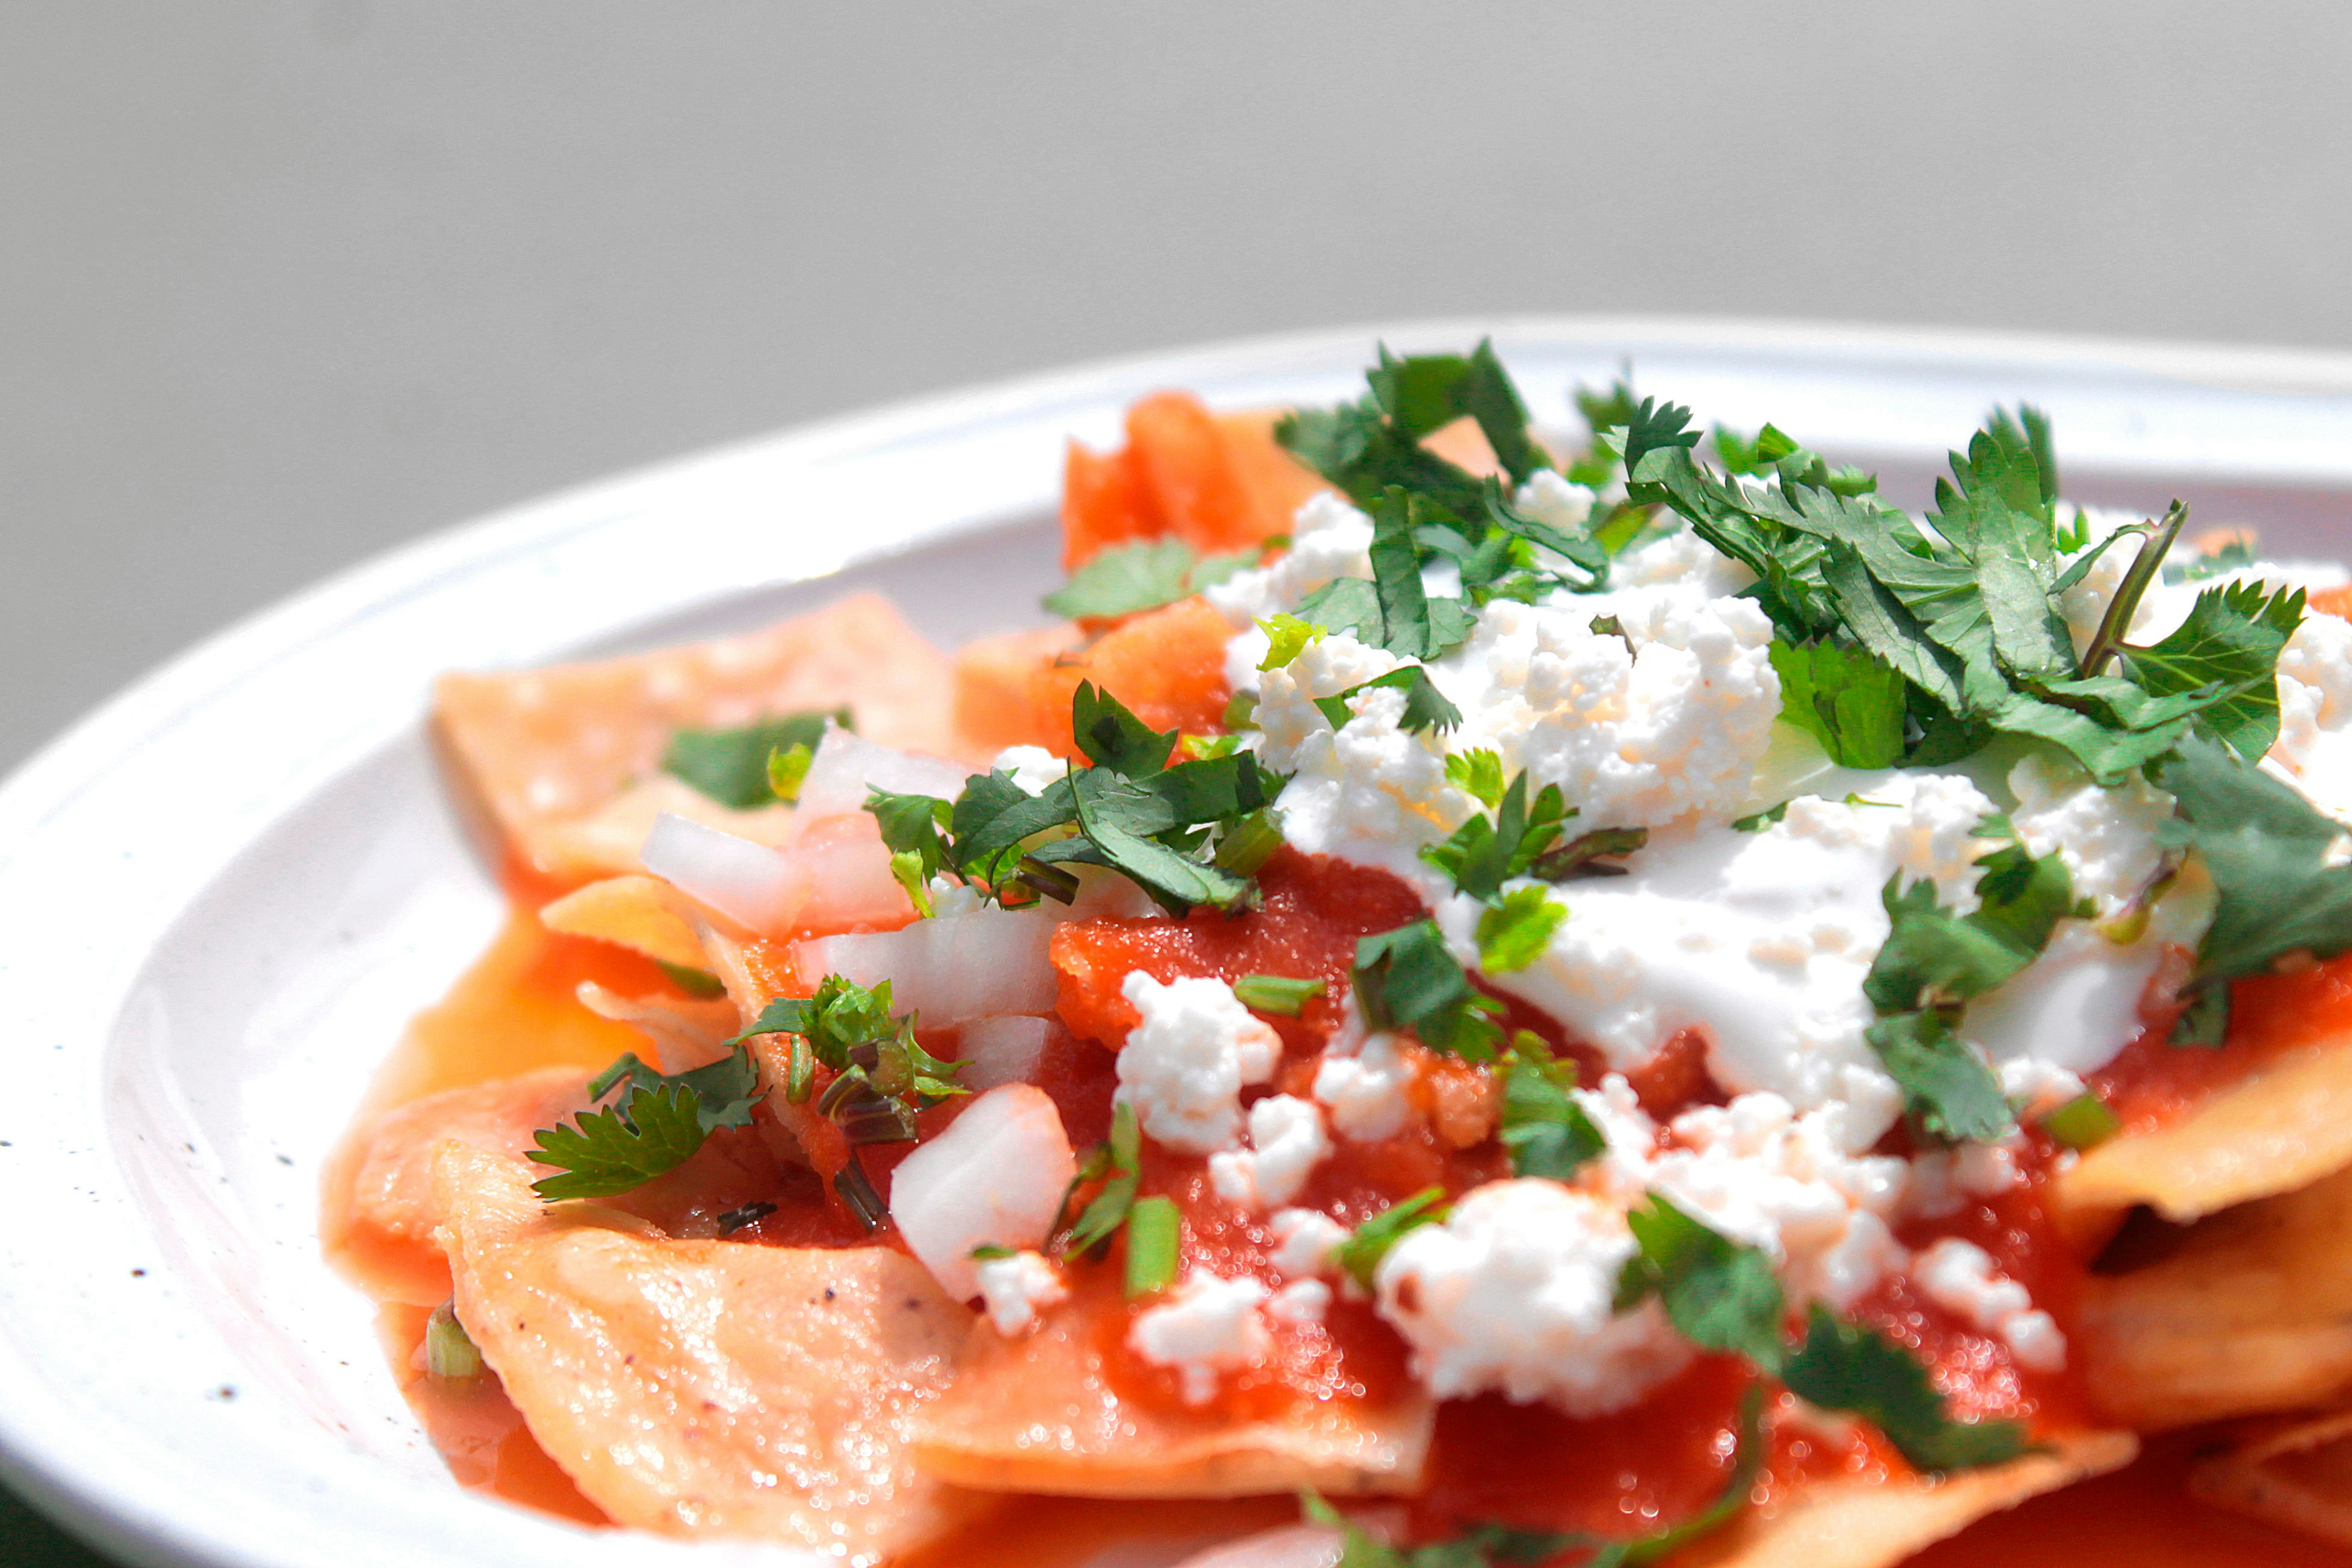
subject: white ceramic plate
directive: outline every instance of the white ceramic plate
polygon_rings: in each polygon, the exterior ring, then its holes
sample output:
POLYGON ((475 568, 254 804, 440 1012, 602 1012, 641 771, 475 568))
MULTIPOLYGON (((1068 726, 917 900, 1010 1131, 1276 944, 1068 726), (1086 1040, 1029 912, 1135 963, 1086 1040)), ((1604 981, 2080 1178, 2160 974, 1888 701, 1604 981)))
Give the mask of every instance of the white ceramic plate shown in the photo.
POLYGON ((880 586, 944 643, 1023 622, 1056 575, 1053 517, 1065 438, 1111 444, 1123 405, 1157 387, 1189 387, 1224 407, 1351 397, 1376 335, 1401 350, 1465 347, 1490 329, 1545 423, 1570 426, 1569 386, 1605 381, 1629 358, 1643 383, 1736 425, 1770 418, 1835 456, 1874 456, 1915 504, 1935 461, 1995 402, 2028 398, 2051 411, 2074 492, 2150 507, 2184 485, 2209 521, 2262 517, 2287 552, 2339 554, 2332 518, 2351 514, 2352 448, 2352 358, 1677 321, 1584 319, 1412 325, 1275 340, 1108 365, 918 402, 698 457, 495 516, 365 565, 222 634, 110 702, 0 789, 0 1464, 62 1519, 131 1561, 264 1568, 397 1568, 667 1560, 687 1550, 637 1534, 585 1532, 460 1491, 410 1421, 372 1339, 370 1305, 324 1270, 313 1229, 319 1165, 408 1015, 440 993, 495 930, 501 902, 443 805, 421 729, 432 674, 652 645, 755 624, 863 583, 880 586))

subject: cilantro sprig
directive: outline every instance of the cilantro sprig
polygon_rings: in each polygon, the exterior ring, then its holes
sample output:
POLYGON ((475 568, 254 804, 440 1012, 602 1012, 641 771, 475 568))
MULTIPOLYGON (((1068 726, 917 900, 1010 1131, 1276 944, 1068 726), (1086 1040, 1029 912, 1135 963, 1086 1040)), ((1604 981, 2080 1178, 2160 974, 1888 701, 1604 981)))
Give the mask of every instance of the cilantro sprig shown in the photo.
MULTIPOLYGON (((1880 1016, 1868 1027, 1867 1039, 1902 1091, 1916 1129, 1937 1141, 1986 1141, 2002 1136, 2014 1126, 2014 1117, 1988 1064, 1957 1032, 1967 1003, 2011 980, 2042 954, 2060 918, 2089 918, 2095 909, 2074 896, 2063 862, 2054 854, 2035 859, 2013 841, 1977 859, 1979 909, 1960 915, 1938 904, 1933 884, 1923 880, 1898 890, 1899 876, 1890 879, 1882 895, 1892 926, 1864 981, 1864 991, 1880 1016)), ((1980 828, 1995 831, 2004 825, 1997 818, 1980 828)))
POLYGON ((1372 1028, 1410 1030, 1430 1049, 1475 1061, 1494 1061, 1502 1032, 1494 1020, 1502 1007, 1473 985, 1464 967, 1451 955, 1434 921, 1426 918, 1398 928, 1360 938, 1351 977, 1360 1008, 1372 1028))
POLYGON ((2153 648, 2126 646, 2121 634, 2186 517, 2178 503, 2162 523, 2139 529, 2141 548, 2096 639, 2078 660, 2059 598, 2087 574, 2098 549, 2063 560, 2047 425, 2035 412, 1995 415, 1952 462, 1926 525, 1865 493, 1848 493, 1817 459, 1792 451, 1773 465, 1769 483, 1713 470, 1698 461, 1687 409, 1646 399, 1628 417, 1624 438, 1629 497, 1677 512, 1704 539, 1758 574, 1750 593, 1773 619, 1780 645, 1774 657, 1792 698, 1788 716, 1818 735, 1839 760, 1887 758, 1917 767, 1958 760, 2000 732, 2054 744, 2105 785, 2169 752, 2200 715, 2244 755, 2257 756, 2276 734, 2275 656, 2302 614, 2301 594, 2242 585, 2209 591, 2188 622, 2153 648))
POLYGON ((740 1051, 752 1037, 779 1033, 793 1037, 786 1071, 786 1098, 803 1104, 814 1092, 817 1111, 839 1125, 853 1145, 913 1141, 916 1111, 969 1091, 955 1080, 957 1064, 931 1056, 916 1037, 917 1014, 894 1015, 889 980, 868 988, 835 973, 821 979, 810 998, 773 998, 733 1044, 740 1051), (815 1090, 818 1067, 830 1073, 821 1092, 815 1090))
POLYGON ((1726 1237, 1654 1193, 1627 1217, 1640 1249, 1621 1276, 1616 1306, 1622 1312, 1654 1295, 1678 1332, 1704 1350, 1738 1354, 1815 1406, 1855 1414, 1875 1425, 1910 1464, 1926 1472, 1940 1473, 2006 1462, 2028 1450, 2025 1427, 2011 1420, 1961 1421, 1952 1417, 1922 1363, 1871 1328, 1842 1320, 1817 1302, 1808 1312, 1803 1339, 1792 1351, 1784 1339, 1787 1300, 1762 1251, 1726 1237))
POLYGON ((1503 1095, 1498 1137, 1510 1153, 1515 1175, 1568 1181, 1588 1162, 1606 1151, 1606 1138, 1571 1092, 1577 1084, 1574 1064, 1557 1061, 1539 1037, 1522 1030, 1504 1058, 1503 1095))
POLYGON ((740 1039, 721 1061, 677 1074, 663 1074, 633 1053, 625 1054, 588 1084, 591 1104, 620 1091, 611 1104, 577 1113, 570 1124, 538 1130, 526 1158, 560 1173, 534 1181, 532 1189, 547 1201, 614 1197, 629 1192, 686 1163, 716 1128, 746 1126, 758 1099, 757 1069, 740 1039))
POLYGON ((1259 818, 1284 783, 1246 751, 1213 749, 1213 754, 1176 761, 1178 732, 1153 730, 1109 693, 1082 682, 1072 698, 1076 744, 1090 763, 1032 796, 1005 770, 972 775, 956 800, 874 790, 867 800, 898 877, 921 913, 929 913, 930 880, 945 872, 999 903, 1048 896, 1067 902, 1077 890, 1070 864, 1100 865, 1127 876, 1173 915, 1203 904, 1225 910, 1245 906, 1256 894, 1251 877, 1270 850, 1259 818))

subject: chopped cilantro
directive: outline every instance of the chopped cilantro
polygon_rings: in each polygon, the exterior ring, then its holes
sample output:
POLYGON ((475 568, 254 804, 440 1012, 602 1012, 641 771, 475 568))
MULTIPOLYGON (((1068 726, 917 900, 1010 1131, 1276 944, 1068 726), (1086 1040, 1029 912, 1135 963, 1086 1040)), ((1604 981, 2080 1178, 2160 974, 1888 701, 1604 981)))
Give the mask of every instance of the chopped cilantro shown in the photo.
POLYGON ((814 749, 806 744, 796 743, 770 752, 766 763, 766 773, 770 790, 777 800, 790 803, 795 803, 814 760, 814 749))
POLYGON ((2241 535, 2228 538, 2213 549, 2203 550, 2179 561, 2167 563, 2162 573, 2167 581, 2175 583, 2195 581, 2226 576, 2259 563, 2252 540, 2241 535))
POLYGON ((1605 1151, 1606 1140, 1587 1112, 1570 1095, 1576 1080, 1573 1065, 1555 1061, 1540 1038, 1523 1030, 1516 1039, 1504 1062, 1504 1091, 1498 1138, 1511 1153, 1514 1174, 1567 1181, 1588 1161, 1605 1151))
POLYGON ((1353 977, 1359 1006, 1374 1029, 1410 1029, 1429 1049, 1475 1061, 1493 1060, 1501 1033, 1492 1018, 1502 1009, 1473 986, 1465 969, 1447 949, 1435 922, 1426 918, 1399 928, 1359 939, 1353 977))
POLYGON ((813 749, 821 742, 828 719, 845 728, 853 727, 851 712, 845 708, 830 712, 802 712, 730 729, 681 729, 673 735, 659 764, 664 771, 677 777, 708 798, 736 810, 751 810, 772 803, 781 797, 771 783, 770 760, 772 754, 802 746, 813 749))
POLYGON ((1073 695, 1073 732, 1079 749, 1094 766, 1121 775, 1146 776, 1166 768, 1179 732, 1152 730, 1115 697, 1091 682, 1081 682, 1073 695))
POLYGON ((1062 1251, 1081 1255, 1104 1245, 1125 1225, 1136 1202, 1139 1180, 1140 1135, 1132 1103, 1122 1101, 1115 1104, 1108 1135, 1079 1167, 1065 1195, 1053 1231, 1063 1239, 1062 1251), (1073 1220, 1066 1218, 1079 1190, 1093 1183, 1101 1183, 1099 1189, 1073 1220))
POLYGON ((656 959, 656 966, 669 982, 688 996, 699 998, 714 998, 725 995, 725 986, 714 973, 698 967, 676 964, 656 959))
POLYGON ((1415 1228, 1443 1220, 1446 1211, 1437 1207, 1445 1196, 1442 1187, 1430 1186, 1401 1201, 1360 1223, 1332 1254, 1333 1260, 1363 1288, 1371 1290, 1377 1268, 1400 1239, 1415 1228))
POLYGON ((1527 885, 1511 890, 1480 914, 1475 931, 1482 968, 1490 973, 1511 973, 1529 967, 1549 946, 1554 935, 1568 917, 1568 911, 1539 886, 1527 885))
POLYGON ((1233 982, 1234 994, 1246 1007, 1261 1012, 1293 1018, 1300 1016, 1306 1001, 1326 995, 1326 984, 1318 979, 1297 978, 1266 974, 1248 974, 1233 982))
POLYGON ((1911 1464, 1934 1474, 2000 1463, 2026 1451, 2024 1427, 2015 1421, 1960 1422, 1951 1417, 1924 1364, 1873 1329, 1840 1321, 1818 1302, 1810 1309, 1805 1341, 1792 1353, 1783 1343, 1786 1300, 1763 1252, 1725 1237, 1664 1199, 1654 1195, 1627 1217, 1640 1249, 1627 1265, 1616 1295, 1622 1312, 1655 1294, 1676 1330, 1703 1349, 1738 1354, 1815 1406, 1857 1414, 1878 1427, 1911 1464))
POLYGON ((1448 873, 1461 892, 1486 903, 1499 898, 1503 884, 1509 877, 1529 874, 1537 862, 1559 839, 1570 812, 1558 786, 1546 786, 1529 805, 1528 776, 1522 771, 1502 793, 1492 818, 1474 813, 1444 841, 1423 848, 1421 858, 1448 873))
POLYGON ((1864 649, 1824 642, 1798 646, 1775 639, 1769 653, 1782 686, 1781 717, 1815 736, 1836 764, 1862 770, 1893 767, 1902 757, 1906 743, 1906 682, 1900 673, 1864 649))
POLYGON ((618 1196, 673 1170, 697 1152, 713 1129, 748 1125, 759 1095, 756 1067, 740 1038, 727 1057, 704 1067, 672 1075, 663 1074, 631 1053, 625 1054, 588 1085, 591 1101, 599 1101, 619 1089, 618 1098, 602 1109, 579 1113, 571 1123, 537 1130, 528 1159, 561 1173, 534 1181, 533 1190, 548 1201, 618 1196))
POLYGON ((893 1016, 889 981, 868 988, 835 973, 823 977, 809 998, 773 998, 734 1044, 739 1051, 752 1036, 785 1033, 795 1037, 787 1069, 786 1100, 805 1103, 814 1085, 814 1069, 821 1064, 835 1074, 816 1098, 816 1110, 839 1125, 853 1145, 912 1141, 915 1110, 970 1092, 955 1081, 957 1064, 933 1057, 917 1040, 914 1015, 893 1016))
POLYGON ((1287 666, 1310 644, 1320 640, 1326 634, 1324 627, 1286 613, 1277 613, 1256 623, 1268 636, 1269 651, 1257 667, 1263 672, 1287 666))
POLYGON ((1477 748, 1446 757, 1445 765, 1447 779, 1490 810, 1499 806, 1505 789, 1500 758, 1493 749, 1477 748))
POLYGON ((1043 606, 1050 612, 1072 619, 1113 618, 1158 608, 1192 595, 1255 563, 1259 552, 1254 549, 1202 558, 1191 546, 1178 539, 1161 539, 1106 548, 1075 570, 1065 587, 1045 597, 1043 606))
POLYGON ((1907 1461, 1923 1471, 1939 1473, 2003 1463, 2029 1451, 2023 1424, 2011 1420, 1956 1421, 1950 1417, 1923 1364, 1877 1333, 1858 1324, 1843 1322, 1818 1302, 1810 1311, 1803 1345, 1783 1360, 1778 1375, 1793 1394, 1820 1407, 1858 1414, 1880 1428, 1907 1461))
POLYGON ((2299 952, 2324 958, 2352 947, 2352 865, 2327 863, 2347 829, 2311 806, 2298 792, 2212 739, 2192 734, 2153 770, 2155 781, 2176 797, 2177 818, 2166 825, 2164 842, 2197 855, 2213 879, 2217 897, 2214 917, 2199 949, 2192 982, 2202 990, 2221 991, 2222 982, 2268 971, 2283 956, 2299 952))
POLYGON ((1462 722, 1461 711, 1435 686, 1423 665, 1409 664, 1326 698, 1317 699, 1314 704, 1336 730, 1344 727, 1353 716, 1348 701, 1360 693, 1375 689, 1401 689, 1407 695, 1398 727, 1409 732, 1453 729, 1462 722))

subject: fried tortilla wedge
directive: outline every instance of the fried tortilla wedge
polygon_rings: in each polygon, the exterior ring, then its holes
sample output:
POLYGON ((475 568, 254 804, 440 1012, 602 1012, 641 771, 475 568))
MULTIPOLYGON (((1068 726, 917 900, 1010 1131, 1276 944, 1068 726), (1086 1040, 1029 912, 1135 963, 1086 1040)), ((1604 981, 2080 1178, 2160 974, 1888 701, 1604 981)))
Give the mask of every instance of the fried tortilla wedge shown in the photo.
POLYGON ((2073 1339, 2094 1398, 2106 1416, 2141 1430, 2160 1429, 2208 1420, 2323 1406, 2352 1390, 2352 1171, 2344 1171, 2299 1190, 2232 1208, 2197 1223, 2171 1254, 2130 1272, 2090 1280, 2073 1339))
POLYGON ((449 1270, 435 1234, 446 1217, 436 1192, 435 1156, 449 1142, 512 1159, 533 1146, 533 1134, 587 1103, 585 1071, 555 1066, 512 1078, 446 1090, 367 1118, 352 1129, 329 1163, 322 1185, 320 1228, 325 1249, 344 1271, 356 1277, 380 1300, 435 1307, 450 1295, 449 1270))
POLYGON ((435 1165, 459 1317, 539 1442, 588 1497, 618 1522, 672 1535, 744 1539, 810 1548, 863 1565, 910 1550, 975 1517, 993 1501, 944 1486, 916 1470, 905 1439, 908 1424, 951 1380, 971 1314, 942 1295, 918 1263, 887 1249, 807 1249, 663 1238, 640 1222, 589 1205, 543 1206, 520 1163, 449 1144, 435 1165))
POLYGON ((948 755, 956 752, 950 665, 880 597, 865 593, 754 633, 640 655, 513 674, 445 675, 436 686, 436 733, 496 828, 540 871, 566 879, 633 872, 645 831, 660 810, 680 810, 749 836, 772 841, 790 817, 784 807, 734 812, 656 771, 670 737, 677 729, 739 727, 786 713, 850 707, 863 733, 884 746, 948 755))
POLYGON ((2063 1222, 2076 1234, 2094 1234, 2113 1217, 2136 1205, 2147 1205, 2168 1219, 2184 1223, 2239 1204, 2294 1190, 2352 1165, 2352 1034, 2315 1041, 2274 1059, 2173 1124, 2156 1132, 2120 1136, 2089 1152, 2056 1179, 2053 1191, 2063 1222))
POLYGON ((1418 1489, 1434 1423, 1434 1403, 1417 1388, 1389 1406, 1328 1399, 1285 1421, 1246 1421, 1145 1407, 1120 1398, 1105 1375, 1102 1354, 1087 1321, 1073 1312, 1048 1313, 1034 1333, 1008 1340, 983 1322, 975 1325, 962 1372, 952 1390, 917 1416, 912 1436, 917 1459, 927 1473, 959 1485, 1005 1490, 1094 1497, 1221 1498, 1311 1488, 1329 1495, 1406 1494, 1418 1489))
POLYGON ((2322 1416, 2266 1424, 2243 1435, 2230 1450, 2195 1465, 2189 1477, 2189 1491, 2201 1500, 2269 1523, 2352 1548, 2352 1410, 2339 1410, 2322 1416))
POLYGON ((539 916, 550 931, 624 946, 666 965, 699 969, 709 963, 694 927, 677 913, 666 884, 652 877, 637 874, 614 876, 586 884, 542 906, 539 916))
POLYGON ((1916 1478, 1895 1481, 1840 1478, 1807 1484, 1782 1501, 1748 1513, 1674 1558, 1678 1568, 1891 1568, 1913 1553, 1982 1519, 2036 1496, 2126 1465, 2138 1453, 2137 1438, 2128 1432, 2100 1432, 2059 1440, 2051 1450, 1994 1468, 1959 1473, 1937 1481, 1916 1478))

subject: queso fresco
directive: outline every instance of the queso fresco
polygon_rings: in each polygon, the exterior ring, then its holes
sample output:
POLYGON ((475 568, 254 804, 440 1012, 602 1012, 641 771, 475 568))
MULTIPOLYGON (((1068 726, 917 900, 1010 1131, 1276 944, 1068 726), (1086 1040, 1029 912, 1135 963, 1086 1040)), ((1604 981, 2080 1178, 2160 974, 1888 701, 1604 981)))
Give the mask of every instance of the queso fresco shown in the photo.
POLYGON ((1580 394, 1584 441, 1548 444, 1488 347, 1380 361, 1360 402, 1282 414, 1216 413, 1175 392, 1136 404, 1119 451, 1069 450, 1060 623, 941 653, 870 595, 747 636, 613 662, 444 679, 436 716, 459 789, 502 836, 516 914, 496 948, 411 1034, 329 1177, 324 1230, 334 1259, 377 1298, 402 1378, 460 1478, 572 1516, 681 1536, 764 1541, 861 1563, 1075 1561, 1117 1538, 1212 1539, 1203 1564, 1888 1563, 2027 1497, 2131 1463, 2145 1434, 2225 1420, 2179 1485, 2323 1538, 2352 1542, 2352 1489, 2329 1484, 2352 1365, 2332 1326, 2352 1300, 2352 595, 2339 569, 2265 562, 2248 541, 2063 501, 2048 425, 2032 408, 1993 413, 1919 518, 1773 427, 1746 436, 1624 386, 1580 394))

